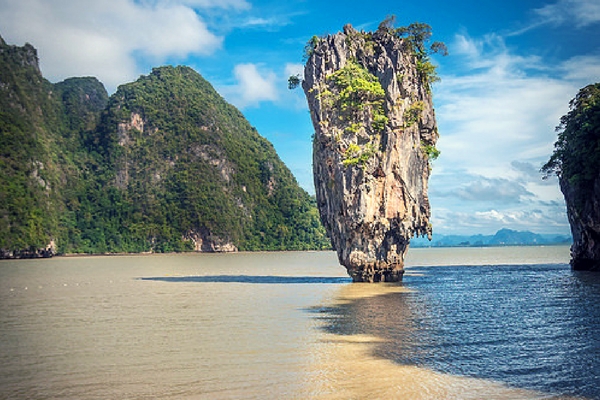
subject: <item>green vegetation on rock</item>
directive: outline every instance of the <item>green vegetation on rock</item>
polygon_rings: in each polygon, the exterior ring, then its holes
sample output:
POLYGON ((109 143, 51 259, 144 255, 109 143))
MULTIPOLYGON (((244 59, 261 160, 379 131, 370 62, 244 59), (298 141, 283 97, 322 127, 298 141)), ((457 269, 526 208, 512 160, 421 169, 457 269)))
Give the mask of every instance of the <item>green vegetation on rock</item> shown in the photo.
POLYGON ((440 79, 437 74, 435 65, 431 64, 430 54, 437 53, 446 56, 448 52, 446 45, 442 42, 437 41, 429 44, 432 34, 432 30, 431 26, 425 23, 416 22, 409 25, 397 28, 394 27, 395 21, 395 16, 390 16, 380 24, 379 29, 386 29, 392 32, 399 37, 404 38, 412 49, 413 54, 416 59, 416 66, 422 82, 429 92, 431 89, 431 84, 439 81, 440 79))
POLYGON ((361 166, 366 164, 376 153, 375 147, 371 142, 361 147, 357 144, 351 143, 343 154, 342 162, 344 166, 361 166))
POLYGON ((21 250, 46 247, 52 239, 63 234, 65 230, 62 221, 68 201, 68 190, 80 173, 79 162, 84 162, 87 156, 81 151, 79 133, 94 119, 98 109, 104 106, 108 97, 103 86, 91 78, 82 78, 76 81, 53 85, 42 77, 39 70, 36 50, 29 43, 22 47, 7 45, 0 37, 0 240, 0 249, 21 250), (70 101, 76 92, 97 100, 93 105, 91 101, 80 101, 75 110, 70 101))
POLYGON ((354 134, 364 129, 369 138, 368 143, 361 145, 352 142, 343 154, 343 166, 363 166, 376 152, 376 147, 374 143, 379 137, 380 133, 384 130, 388 120, 383 106, 385 98, 385 93, 377 77, 355 61, 349 60, 344 67, 334 72, 326 78, 328 88, 320 92, 320 100, 340 111, 340 120, 348 122, 345 131, 354 134), (359 122, 356 121, 369 121, 371 125, 359 122))
POLYGON ((365 68, 356 62, 350 59, 344 67, 336 71, 327 77, 327 81, 334 87, 335 93, 330 91, 322 97, 330 97, 336 107, 338 107, 343 113, 347 115, 346 119, 352 120, 355 115, 364 110, 369 110, 374 119, 384 120, 383 126, 388 121, 383 108, 385 93, 377 77, 372 74, 365 68))
POLYGON ((554 173, 574 184, 579 184, 583 187, 594 188, 591 184, 598 176, 600 169, 600 82, 583 87, 570 103, 570 111, 560 119, 560 125, 556 128, 558 132, 558 139, 555 144, 555 150, 548 162, 541 169, 548 174, 554 173))
POLYGON ((432 29, 430 25, 423 23, 416 22, 407 26, 396 29, 396 34, 401 37, 405 38, 412 47, 414 56, 416 57, 416 66, 422 82, 428 90, 431 90, 431 84, 440 80, 436 72, 436 67, 431 63, 430 56, 431 53, 439 53, 445 56, 448 53, 446 45, 442 42, 433 42, 428 49, 427 45, 432 35, 432 29))
POLYGON ((421 141, 421 150, 427 155, 430 160, 435 160, 438 158, 441 153, 435 146, 436 145, 427 144, 423 141, 421 141))
POLYGON ((0 249, 11 251, 30 248, 42 248, 54 240, 59 252, 78 253, 211 250, 288 250, 321 249, 330 247, 313 200, 297 183, 270 143, 258 134, 237 109, 223 100, 207 81, 192 69, 185 67, 162 67, 132 83, 121 86, 109 99, 103 86, 94 78, 73 78, 54 85, 43 79, 37 66, 37 56, 34 47, 8 46, 0 39, 0 106, 0 249))
POLYGON ((554 152, 547 163, 541 168, 547 175, 555 173, 558 177, 561 190, 564 196, 567 209, 567 214, 573 239, 573 244, 571 248, 571 267, 575 270, 585 270, 600 271, 600 190, 600 82, 583 87, 570 102, 570 111, 560 119, 560 124, 557 128, 558 134, 554 152))
POLYGON ((309 40, 306 44, 304 48, 303 59, 305 63, 310 57, 313 53, 316 47, 321 39, 318 36, 314 35, 309 40))
POLYGON ((404 112, 404 121, 405 127, 409 127, 416 123, 420 121, 422 117, 422 113, 424 109, 425 105, 423 101, 416 101, 409 106, 404 112))

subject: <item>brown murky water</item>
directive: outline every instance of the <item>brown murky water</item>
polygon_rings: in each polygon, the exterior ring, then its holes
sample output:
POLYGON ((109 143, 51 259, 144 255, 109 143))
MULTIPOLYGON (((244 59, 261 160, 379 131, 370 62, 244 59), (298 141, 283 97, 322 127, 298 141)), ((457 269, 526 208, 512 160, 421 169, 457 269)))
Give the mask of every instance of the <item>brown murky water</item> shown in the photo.
MULTIPOLYGON (((550 398, 548 394, 509 387, 494 381, 449 375, 414 365, 401 365, 388 358, 377 356, 373 348, 386 338, 365 334, 338 334, 324 326, 328 324, 326 309, 368 298, 375 298, 409 290, 405 285, 351 284, 332 252, 293 252, 210 255, 200 254, 56 258, 45 260, 0 261, 0 399, 315 399, 478 399, 482 398, 515 399, 550 398)), ((408 266, 504 263, 567 263, 568 247, 509 249, 413 249, 409 256, 408 266)), ((422 275, 422 268, 409 268, 406 277, 422 275)), ((401 321, 404 309, 393 314, 401 321)))

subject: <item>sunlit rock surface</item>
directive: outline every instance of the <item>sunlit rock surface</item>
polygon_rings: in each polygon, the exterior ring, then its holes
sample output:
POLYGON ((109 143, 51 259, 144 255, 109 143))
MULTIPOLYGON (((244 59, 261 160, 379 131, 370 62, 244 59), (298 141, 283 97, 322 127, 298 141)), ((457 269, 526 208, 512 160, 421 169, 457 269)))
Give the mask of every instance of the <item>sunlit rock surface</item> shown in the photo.
POLYGON ((413 50, 407 40, 399 37, 391 29, 381 28, 372 33, 359 32, 347 24, 342 32, 322 38, 314 38, 305 67, 302 85, 307 98, 315 131, 313 147, 313 167, 317 201, 320 214, 339 259, 355 282, 392 282, 402 280, 404 259, 411 238, 416 235, 431 235, 430 208, 427 192, 431 156, 438 138, 438 133, 429 85, 418 68, 413 50))

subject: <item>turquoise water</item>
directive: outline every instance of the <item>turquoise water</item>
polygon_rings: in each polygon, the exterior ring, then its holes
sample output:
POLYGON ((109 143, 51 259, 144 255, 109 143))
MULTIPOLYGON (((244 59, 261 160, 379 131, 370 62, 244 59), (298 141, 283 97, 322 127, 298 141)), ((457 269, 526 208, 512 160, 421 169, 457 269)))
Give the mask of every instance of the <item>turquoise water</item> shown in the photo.
POLYGON ((389 294, 362 299, 322 311, 327 321, 324 329, 339 335, 367 335, 381 338, 384 342, 375 346, 374 355, 402 365, 412 365, 456 376, 466 376, 501 382, 514 387, 529 389, 557 396, 581 396, 595 399, 600 398, 600 283, 600 274, 571 271, 566 264, 536 264, 532 265, 443 266, 411 269, 402 286, 411 292, 389 294))

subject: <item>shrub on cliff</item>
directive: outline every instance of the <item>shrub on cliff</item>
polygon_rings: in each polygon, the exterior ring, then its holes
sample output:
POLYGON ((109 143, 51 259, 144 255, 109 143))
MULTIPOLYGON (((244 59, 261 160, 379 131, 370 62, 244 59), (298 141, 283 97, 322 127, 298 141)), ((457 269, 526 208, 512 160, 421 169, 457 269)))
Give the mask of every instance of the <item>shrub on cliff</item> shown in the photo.
POLYGON ((560 177, 569 181, 569 183, 591 188, 589 184, 598 176, 600 169, 600 82, 583 87, 570 103, 570 111, 560 119, 560 123, 557 127, 558 139, 555 144, 555 150, 548 162, 541 168, 547 175, 555 173, 560 177))

